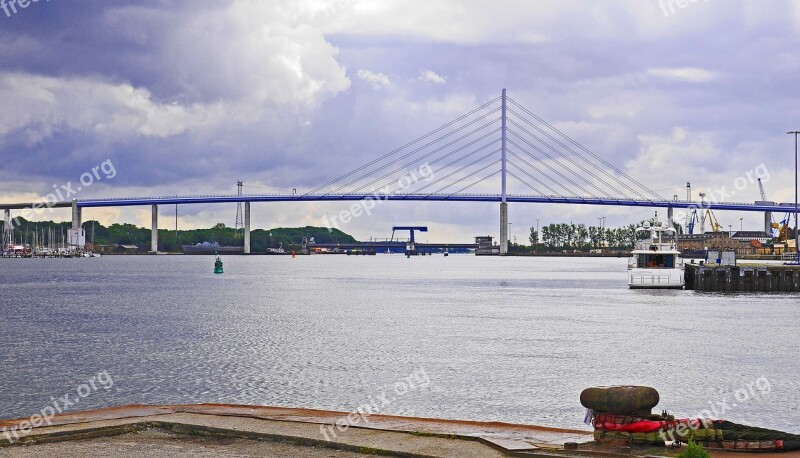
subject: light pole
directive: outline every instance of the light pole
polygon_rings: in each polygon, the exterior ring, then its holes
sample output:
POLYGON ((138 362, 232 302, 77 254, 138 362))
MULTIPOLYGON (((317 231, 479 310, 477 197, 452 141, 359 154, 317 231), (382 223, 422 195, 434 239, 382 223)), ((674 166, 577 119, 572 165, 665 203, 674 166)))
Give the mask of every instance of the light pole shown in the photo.
POLYGON ((800 265, 800 246, 798 246, 798 241, 800 240, 800 236, 798 233, 798 135, 800 135, 800 131, 790 131, 786 134, 794 135, 795 139, 795 209, 795 256, 795 263, 800 265))
POLYGON ((740 217, 740 231, 743 231, 743 217, 740 217))
POLYGON ((600 244, 601 248, 603 248, 604 236, 605 236, 604 229, 604 222, 606 218, 607 217, 599 217, 598 220, 599 220, 600 228, 600 244))

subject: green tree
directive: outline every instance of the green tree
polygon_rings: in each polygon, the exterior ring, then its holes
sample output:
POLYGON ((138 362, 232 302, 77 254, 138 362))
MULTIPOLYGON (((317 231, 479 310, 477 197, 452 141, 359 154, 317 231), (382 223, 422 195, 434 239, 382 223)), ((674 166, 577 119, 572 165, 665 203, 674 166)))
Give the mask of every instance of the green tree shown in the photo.
POLYGON ((535 227, 530 227, 530 230, 529 241, 532 246, 538 244, 539 242, 539 234, 535 227))

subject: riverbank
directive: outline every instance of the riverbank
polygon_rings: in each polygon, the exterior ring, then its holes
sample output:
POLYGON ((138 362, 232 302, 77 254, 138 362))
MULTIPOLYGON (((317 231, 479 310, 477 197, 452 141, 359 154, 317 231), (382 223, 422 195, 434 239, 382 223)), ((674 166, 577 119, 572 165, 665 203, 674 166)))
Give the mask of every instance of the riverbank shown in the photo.
MULTIPOLYGON (((171 456, 187 454, 205 456, 260 456, 353 457, 365 454, 388 456, 423 457, 498 457, 509 456, 554 457, 575 456, 638 457, 675 455, 678 450, 660 447, 614 447, 597 445, 588 431, 494 422, 480 422, 380 415, 364 415, 356 413, 279 407, 220 404, 152 406, 134 405, 57 415, 46 425, 33 428, 24 435, 16 432, 27 420, 0 421, 0 455, 9 457, 39 455, 82 456, 105 454, 112 456, 171 456)), ((765 458, 775 457, 799 458, 799 452, 757 454, 765 458)), ((712 457, 730 457, 736 453, 711 450, 712 457)))

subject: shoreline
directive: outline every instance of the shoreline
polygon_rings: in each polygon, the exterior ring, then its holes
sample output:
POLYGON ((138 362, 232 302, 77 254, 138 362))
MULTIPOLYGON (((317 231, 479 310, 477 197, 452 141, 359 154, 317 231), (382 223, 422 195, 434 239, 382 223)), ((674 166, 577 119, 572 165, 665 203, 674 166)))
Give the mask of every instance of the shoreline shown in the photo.
MULTIPOLYGON (((120 443, 124 443, 132 457, 143 445, 167 456, 178 448, 212 446, 225 451, 260 449, 259 453, 250 456, 264 455, 264 448, 288 448, 305 456, 328 456, 332 450, 374 455, 427 457, 476 456, 485 457, 521 456, 540 457, 590 456, 609 457, 630 457, 673 456, 681 450, 663 446, 616 446, 595 444, 592 431, 506 423, 411 417, 298 408, 221 404, 195 404, 191 405, 132 405, 66 413, 54 416, 44 425, 32 428, 13 442, 8 441, 8 430, 24 423, 26 419, 0 420, 0 456, 28 456, 35 451, 44 454, 57 454, 67 448, 77 456, 95 451, 99 448, 119 450, 120 443)), ((800 452, 757 452, 758 457, 800 458, 800 452)), ((742 456, 741 453, 707 448, 713 457, 742 456)))
POLYGON ((201 404, 197 405, 132 405, 66 413, 54 416, 47 425, 36 426, 10 444, 7 431, 24 423, 30 419, 0 420, 0 429, 6 436, 0 435, 0 451, 46 445, 57 448, 61 444, 80 441, 90 447, 92 443, 123 435, 136 442, 136 434, 149 431, 186 436, 202 436, 227 439, 270 441, 372 454, 408 456, 505 456, 511 454, 523 454, 527 456, 560 456, 571 451, 564 448, 564 443, 578 443, 583 450, 594 449, 592 433, 588 431, 498 422, 486 422, 410 417, 298 408, 220 404, 201 404))

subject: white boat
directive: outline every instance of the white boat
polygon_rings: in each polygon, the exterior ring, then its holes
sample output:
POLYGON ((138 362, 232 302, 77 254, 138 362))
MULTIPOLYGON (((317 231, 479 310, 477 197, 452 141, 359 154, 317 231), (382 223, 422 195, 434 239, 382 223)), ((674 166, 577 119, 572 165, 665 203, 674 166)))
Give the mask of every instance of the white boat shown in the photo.
POLYGON ((644 226, 636 229, 636 242, 628 264, 628 284, 631 289, 682 289, 685 283, 684 274, 684 261, 676 245, 676 230, 657 220, 652 225, 648 222, 644 222, 644 226), (640 241, 640 235, 644 232, 648 232, 648 237, 640 241))

